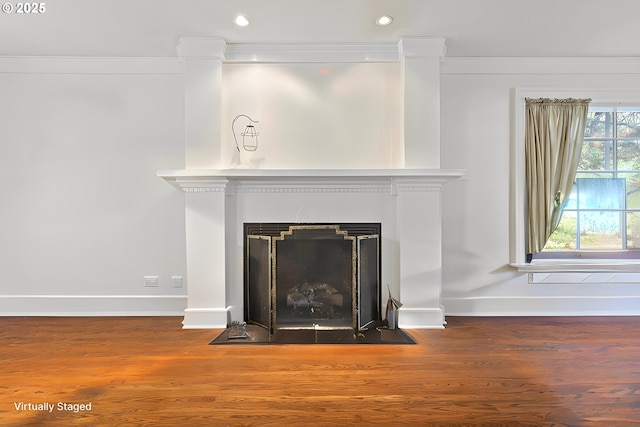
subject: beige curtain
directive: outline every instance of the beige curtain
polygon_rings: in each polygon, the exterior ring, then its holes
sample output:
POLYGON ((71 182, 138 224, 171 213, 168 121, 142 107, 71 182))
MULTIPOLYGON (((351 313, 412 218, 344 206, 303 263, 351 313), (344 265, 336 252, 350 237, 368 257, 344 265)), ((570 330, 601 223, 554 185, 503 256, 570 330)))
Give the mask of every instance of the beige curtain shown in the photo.
POLYGON ((527 253, 533 254, 542 251, 548 239, 560 222, 563 205, 573 186, 582 148, 585 126, 590 99, 526 99, 526 126, 525 130, 526 176, 528 195, 528 236, 527 253))

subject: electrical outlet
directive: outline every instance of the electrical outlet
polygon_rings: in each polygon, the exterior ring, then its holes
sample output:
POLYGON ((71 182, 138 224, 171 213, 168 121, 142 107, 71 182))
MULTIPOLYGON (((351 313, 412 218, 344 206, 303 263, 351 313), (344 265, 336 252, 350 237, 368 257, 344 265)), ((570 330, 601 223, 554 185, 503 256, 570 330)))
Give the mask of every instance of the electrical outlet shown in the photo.
POLYGON ((159 277, 157 276, 144 276, 144 286, 147 287, 158 287, 159 285, 159 277))
POLYGON ((182 276, 172 276, 172 283, 174 288, 182 288, 183 286, 183 280, 182 276))

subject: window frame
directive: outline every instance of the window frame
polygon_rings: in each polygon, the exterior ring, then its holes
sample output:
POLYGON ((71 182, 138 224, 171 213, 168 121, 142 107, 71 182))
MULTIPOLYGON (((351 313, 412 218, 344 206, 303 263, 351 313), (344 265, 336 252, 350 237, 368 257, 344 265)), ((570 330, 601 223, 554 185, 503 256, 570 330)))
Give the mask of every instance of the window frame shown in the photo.
POLYGON ((510 265, 527 272, 572 271, 605 271, 609 272, 630 271, 640 272, 640 258, 633 255, 640 255, 640 251, 634 250, 632 255, 627 251, 600 252, 588 251, 562 251, 552 252, 557 255, 537 257, 533 262, 526 262, 526 231, 527 227, 526 214, 527 192, 526 187, 524 138, 525 140, 525 98, 592 98, 591 105, 640 106, 640 88, 617 88, 613 89, 603 88, 572 89, 560 88, 517 88, 512 91, 512 123, 511 186, 510 265))
MULTIPOLYGON (((626 214, 630 212, 640 212, 640 208, 629 208, 626 204, 624 208, 615 209, 611 211, 621 214, 621 249, 604 251, 592 250, 584 250, 580 249, 579 226, 576 232, 576 244, 578 248, 570 251, 564 250, 546 250, 535 255, 533 259, 571 259, 575 258, 592 259, 640 259, 640 248, 627 249, 627 219, 626 214)), ((585 142, 596 141, 611 142, 611 153, 610 157, 605 151, 605 166, 610 169, 594 170, 577 170, 576 180, 584 175, 595 174, 610 174, 613 179, 629 173, 639 173, 640 170, 633 170, 619 169, 617 162, 618 144, 626 142, 627 138, 619 137, 617 133, 617 114, 628 105, 619 103, 597 103, 592 101, 589 106, 589 112, 593 108, 615 114, 611 137, 601 137, 585 138, 585 142)), ((580 208, 579 201, 575 208, 567 208, 565 212, 573 212, 579 217, 581 213, 587 212, 591 209, 580 208)), ((639 108, 640 105, 632 105, 634 109, 639 108)))

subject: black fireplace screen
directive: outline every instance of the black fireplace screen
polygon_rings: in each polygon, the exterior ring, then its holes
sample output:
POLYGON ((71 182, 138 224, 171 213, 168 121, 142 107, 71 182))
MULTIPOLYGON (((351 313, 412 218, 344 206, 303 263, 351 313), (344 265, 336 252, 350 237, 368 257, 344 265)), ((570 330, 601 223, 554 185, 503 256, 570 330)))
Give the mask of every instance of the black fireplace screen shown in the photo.
POLYGON ((356 228, 351 234, 339 225, 310 225, 289 225, 277 234, 260 230, 253 234, 247 233, 246 248, 246 312, 248 321, 262 325, 270 330, 314 328, 329 329, 365 329, 372 323, 380 319, 380 245, 379 234, 364 234, 356 228))

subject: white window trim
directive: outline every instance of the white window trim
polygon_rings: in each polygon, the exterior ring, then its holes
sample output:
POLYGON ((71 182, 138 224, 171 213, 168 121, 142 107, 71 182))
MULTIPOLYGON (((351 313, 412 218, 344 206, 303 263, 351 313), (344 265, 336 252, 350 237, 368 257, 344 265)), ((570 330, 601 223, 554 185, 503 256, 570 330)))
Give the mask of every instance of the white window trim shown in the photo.
POLYGON ((526 239, 526 193, 525 158, 524 138, 525 132, 525 98, 592 98, 592 104, 613 104, 626 105, 631 104, 640 105, 640 88, 617 88, 613 89, 605 88, 572 89, 560 88, 517 88, 512 92, 513 112, 512 120, 511 187, 511 194, 510 265, 523 272, 640 272, 640 260, 608 259, 555 259, 535 260, 530 263, 526 263, 525 243, 526 239))

